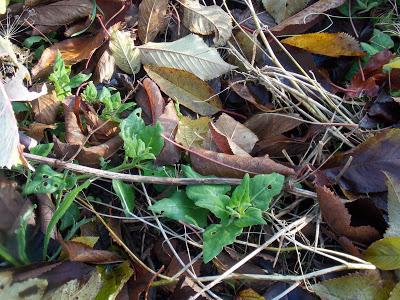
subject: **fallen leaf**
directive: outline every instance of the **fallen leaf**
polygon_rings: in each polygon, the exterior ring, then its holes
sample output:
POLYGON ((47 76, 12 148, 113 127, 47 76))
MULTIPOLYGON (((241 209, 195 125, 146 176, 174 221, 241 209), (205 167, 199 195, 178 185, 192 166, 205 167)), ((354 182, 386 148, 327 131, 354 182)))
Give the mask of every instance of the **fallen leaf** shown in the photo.
POLYGON ((188 28, 192 32, 203 35, 209 35, 213 33, 215 36, 213 40, 216 46, 224 46, 232 34, 232 22, 230 16, 221 7, 217 5, 205 6, 198 3, 198 0, 186 0, 181 3, 183 10, 183 17, 182 21, 184 26, 188 28))
POLYGON ((202 175, 213 175, 221 177, 227 177, 242 178, 246 173, 253 174, 263 174, 278 173, 284 175, 293 175, 295 174, 294 170, 276 162, 267 157, 246 157, 215 152, 206 150, 199 148, 191 148, 190 157, 193 168, 202 175))
POLYGON ((54 129, 57 127, 54 125, 50 125, 36 122, 32 122, 29 126, 27 130, 27 135, 39 142, 44 138, 44 131, 47 129, 54 129))
POLYGON ((46 95, 44 95, 32 101, 32 110, 34 114, 35 121, 39 122, 44 124, 51 125, 55 123, 58 111, 62 103, 56 96, 55 91, 51 91, 46 95))
POLYGON ((140 3, 139 8, 138 33, 140 40, 144 43, 152 42, 160 31, 161 32, 166 28, 167 24, 167 16, 168 0, 144 0, 140 3))
POLYGON ((165 103, 164 99, 161 94, 159 87, 152 80, 148 78, 147 78, 143 80, 143 86, 147 94, 148 98, 149 105, 149 109, 151 113, 152 121, 153 124, 155 124, 162 114, 165 108, 165 103))
POLYGON ((384 235, 386 237, 391 237, 400 236, 400 183, 399 179, 394 177, 387 173, 385 173, 387 186, 388 190, 387 201, 388 223, 388 227, 384 235))
MULTIPOLYGON (((175 135, 176 137, 179 121, 175 107, 174 102, 169 102, 165 108, 163 113, 158 119, 162 126, 163 130, 163 135, 172 140, 175 140, 175 135)), ((172 165, 180 161, 180 149, 176 146, 167 140, 165 140, 164 146, 162 150, 156 159, 155 164, 158 165, 172 165)))
POLYGON ((40 26, 42 32, 47 33, 55 30, 59 27, 69 24, 81 18, 88 17, 91 15, 93 8, 93 2, 89 0, 64 0, 46 5, 39 6, 32 8, 25 13, 21 18, 21 22, 25 22, 27 21, 33 25, 40 26))
POLYGON ((96 264, 103 264, 120 262, 122 261, 120 257, 112 252, 103 250, 96 250, 85 244, 79 242, 69 241, 59 241, 62 247, 63 251, 67 254, 70 261, 91 263, 96 264))
POLYGON ((387 190, 384 172, 397 176, 399 170, 398 166, 400 157, 400 129, 390 129, 377 134, 358 146, 347 152, 336 155, 329 161, 322 172, 329 178, 331 182, 338 183, 343 189, 354 192, 361 193, 383 192, 387 190), (351 163, 347 164, 351 156, 352 158, 351 163), (345 164, 349 165, 343 170, 345 164), (338 178, 339 172, 341 174, 338 178))
POLYGON ((6 13, 8 4, 9 4, 10 0, 1 0, 0 3, 0 14, 2 15, 6 13))
POLYGON ((360 226, 356 227, 351 225, 351 216, 347 209, 338 196, 337 196, 329 189, 325 186, 316 186, 316 190, 319 204, 322 216, 325 221, 334 232, 339 236, 345 236, 352 240, 367 244, 378 239, 380 236, 379 232, 374 228, 370 226, 360 226))
POLYGON ((230 154, 245 155, 251 152, 255 144, 258 140, 258 138, 251 130, 228 115, 224 113, 217 119, 217 121, 211 125, 215 129, 210 131, 218 147, 225 153, 230 154), (226 148, 224 152, 222 148, 226 148))
POLYGON ((317 295, 323 299, 352 299, 375 300, 387 300, 392 286, 385 283, 377 272, 369 271, 371 272, 355 273, 349 275, 343 276, 328 280, 325 280, 317 284, 312 285, 311 288, 317 295))
POLYGON ((359 43, 351 36, 346 33, 341 32, 339 33, 309 33, 295 36, 287 38, 281 41, 282 43, 303 49, 309 52, 322 55, 333 57, 346 56, 364 56, 365 54, 360 47, 359 43), (336 47, 332 47, 333 44, 336 47))
POLYGON ((220 56, 217 50, 208 46, 198 35, 191 34, 173 42, 149 43, 138 47, 140 51, 141 60, 143 64, 155 65, 159 67, 164 67, 180 69, 191 73, 203 80, 210 80, 220 76, 236 68, 235 67, 225 62, 220 56))
POLYGON ((206 137, 208 130, 208 125, 211 119, 207 117, 201 117, 197 119, 192 119, 189 117, 184 116, 180 118, 178 128, 176 135, 176 142, 188 148, 193 147, 200 147, 203 143, 203 142, 206 137))
POLYGON ((67 39, 55 44, 50 47, 45 49, 41 56, 39 62, 34 66, 32 70, 32 74, 34 78, 43 77, 47 75, 51 72, 53 64, 56 58, 57 53, 59 50, 66 65, 72 65, 86 59, 90 58, 93 52, 103 44, 104 37, 104 33, 105 32, 101 31, 94 36, 84 36, 76 38, 67 39))
POLYGON ((147 65, 144 68, 151 79, 159 86, 162 91, 180 104, 201 115, 212 115, 218 112, 222 106, 220 101, 214 90, 204 81, 192 74, 188 72, 176 69, 147 65))
POLYGON ((284 20, 298 12, 304 8, 305 8, 309 0, 262 0, 263 5, 267 12, 270 13, 278 24, 284 20))
MULTIPOLYGON (((202 290, 202 288, 189 277, 186 276, 181 278, 176 286, 176 287, 173 294, 171 295, 171 299, 179 300, 183 300, 190 299, 202 290)), ((210 300, 212 299, 208 294, 204 293, 203 293, 196 299, 203 300, 210 300)))
POLYGON ((320 20, 324 17, 324 13, 325 13, 340 6, 346 2, 346 0, 319 0, 292 16, 279 23, 278 25, 272 27, 270 31, 277 35, 298 34, 306 31, 313 26, 320 20))
POLYGON ((106 49, 101 56, 97 64, 95 69, 93 79, 94 77, 94 82, 97 82, 102 83, 111 79, 115 71, 116 65, 114 57, 111 54, 110 50, 106 49))
POLYGON ((369 246, 364 252, 364 258, 382 270, 395 270, 400 268, 400 236, 393 236, 391 237, 386 237, 382 239, 376 241, 369 246))
POLYGON ((135 74, 139 72, 141 66, 140 59, 139 49, 136 48, 134 44, 134 40, 132 37, 131 32, 125 31, 120 31, 116 29, 111 29, 111 31, 109 47, 113 56, 115 60, 115 64, 123 71, 128 74, 135 74))
POLYGON ((239 292, 237 299, 238 300, 265 300, 265 298, 257 293, 257 292, 252 289, 248 288, 250 289, 245 289, 239 292))

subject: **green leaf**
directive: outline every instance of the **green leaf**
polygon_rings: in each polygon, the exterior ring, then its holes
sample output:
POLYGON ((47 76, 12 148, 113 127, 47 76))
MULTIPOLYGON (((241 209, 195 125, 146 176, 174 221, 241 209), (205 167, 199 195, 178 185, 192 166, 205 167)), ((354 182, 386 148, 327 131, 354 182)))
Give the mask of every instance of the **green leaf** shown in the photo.
POLYGON ((232 244, 235 240, 237 236, 239 236, 242 232, 242 228, 232 225, 211 224, 213 225, 208 226, 203 235, 203 258, 205 263, 209 262, 221 252, 225 246, 232 244))
POLYGON ((30 153, 41 156, 46 157, 49 155, 53 148, 54 144, 55 143, 48 143, 46 144, 40 144, 34 147, 30 150, 30 153))
POLYGON ((25 39, 23 43, 23 46, 27 48, 30 48, 35 44, 46 40, 41 36, 37 35, 35 36, 31 36, 25 39))
POLYGON ((193 201, 187 197, 183 191, 177 191, 168 198, 165 198, 156 202, 156 203, 150 206, 149 205, 149 209, 156 213, 162 213, 167 217, 179 221, 183 221, 201 227, 205 227, 207 224, 207 219, 208 211, 202 208, 197 207, 193 201))
POLYGON ((59 173, 51 169, 51 167, 47 165, 40 165, 36 170, 35 176, 32 180, 27 182, 24 188, 23 193, 27 195, 35 193, 53 193, 59 190, 74 186, 76 182, 76 176, 70 175, 66 177, 63 173, 59 173))
POLYGON ((69 85, 71 89, 79 87, 81 84, 90 79, 91 75, 92 74, 86 74, 80 73, 70 78, 70 80, 69 85))
POLYGON ((132 213, 135 205, 135 195, 133 190, 131 186, 127 184, 120 180, 114 179, 113 178, 112 183, 113 188, 121 202, 123 207, 126 212, 128 212, 132 213))
POLYGON ((82 94, 83 98, 90 103, 92 103, 96 102, 97 98, 97 94, 98 94, 96 87, 92 81, 90 81, 88 85, 86 87, 82 94))
POLYGON ((373 264, 382 270, 394 270, 400 268, 400 237, 386 237, 371 244, 364 253, 365 259, 373 264))
POLYGON ((268 208, 270 203, 274 196, 278 195, 282 190, 285 177, 283 175, 275 173, 267 174, 257 175, 250 179, 249 188, 250 197, 252 205, 264 211, 268 208))
POLYGON ((385 49, 392 49, 390 48, 394 47, 394 43, 390 36, 387 34, 377 29, 374 29, 373 31, 373 35, 370 40, 371 45, 372 45, 380 51, 384 50, 385 49))
POLYGON ((82 190, 86 189, 90 185, 92 181, 91 180, 87 180, 82 184, 78 186, 65 195, 64 199, 57 208, 52 217, 48 225, 44 239, 43 246, 43 251, 42 255, 44 261, 46 258, 48 245, 50 240, 50 236, 52 231, 58 222, 63 216, 67 211, 73 202, 76 197, 82 190))
POLYGON ((116 266, 112 266, 111 268, 107 266, 99 266, 98 269, 101 275, 102 286, 100 290, 94 299, 97 300, 111 300, 116 299, 118 295, 127 282, 134 272, 130 266, 129 262, 126 261, 116 266))
POLYGON ((62 217, 60 221, 59 231, 60 230, 62 231, 72 226, 76 223, 77 223, 80 217, 80 212, 79 207, 76 203, 72 203, 68 209, 62 217))
POLYGON ((256 225, 264 224, 266 223, 263 217, 262 216, 262 211, 259 209, 254 207, 250 207, 246 209, 246 210, 240 217, 233 222, 233 226, 234 225, 238 227, 246 227, 256 225))
POLYGON ((356 273, 329 280, 326 280, 318 284, 312 285, 312 289, 317 295, 323 299, 336 300, 348 300, 352 299, 373 300, 385 300, 388 298, 390 290, 380 278, 378 273, 373 272, 369 273, 356 273))
POLYGON ((240 215, 251 205, 251 201, 249 191, 249 183, 250 179, 249 174, 245 174, 245 175, 240 185, 236 187, 232 194, 231 200, 229 203, 229 207, 236 209, 239 213, 240 215))
POLYGON ((124 147, 126 156, 132 158, 140 160, 153 159, 160 153, 164 145, 164 141, 161 135, 162 131, 162 127, 159 123, 151 126, 145 126, 143 119, 141 117, 141 109, 136 109, 125 119, 120 124, 120 135, 124 142, 124 147))
POLYGON ((398 282, 390 293, 390 298, 389 296, 388 300, 395 300, 400 299, 400 282, 398 282))

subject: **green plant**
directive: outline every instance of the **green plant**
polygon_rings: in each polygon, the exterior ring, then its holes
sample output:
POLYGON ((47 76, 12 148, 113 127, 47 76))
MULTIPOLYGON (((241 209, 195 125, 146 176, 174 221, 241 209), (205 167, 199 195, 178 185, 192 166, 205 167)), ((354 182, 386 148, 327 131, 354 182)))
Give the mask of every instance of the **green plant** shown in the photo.
POLYGON ((162 127, 160 123, 156 123, 155 125, 150 125, 146 126, 141 116, 141 109, 136 109, 125 119, 120 124, 120 135, 124 142, 125 160, 132 159, 136 164, 141 161, 146 160, 155 159, 156 157, 161 151, 164 145, 164 141, 161 135, 162 131, 162 127))
POLYGON ((72 95, 72 89, 79 87, 82 83, 88 80, 91 76, 91 74, 84 74, 80 73, 70 78, 71 70, 71 66, 66 66, 60 52, 58 51, 53 68, 53 72, 49 75, 49 80, 53 83, 57 97, 62 100, 67 96, 72 95))
POLYGON ((116 121, 121 121, 118 117, 120 113, 136 105, 131 102, 129 103, 122 103, 121 96, 119 92, 113 93, 112 95, 110 88, 104 87, 99 94, 93 82, 89 82, 82 94, 82 96, 87 102, 92 103, 100 103, 104 105, 104 108, 101 115, 103 119, 112 119, 116 121))
MULTIPOLYGON (((175 192, 171 197, 162 199, 148 208, 154 212, 159 213, 163 212, 164 216, 168 217, 172 219, 190 223, 200 227, 206 228, 203 234, 203 256, 206 263, 210 261, 222 251, 224 246, 231 244, 242 233, 243 228, 255 225, 261 225, 266 223, 262 215, 263 211, 267 210, 273 197, 281 192, 284 180, 284 176, 275 173, 266 175, 257 175, 252 178, 246 173, 240 185, 235 188, 229 196, 228 194, 232 188, 228 185, 209 185, 187 186, 185 191, 181 190, 175 192), (220 220, 219 224, 212 224, 207 227, 207 215, 210 212, 220 220)), ((204 177, 194 171, 188 166, 183 166, 182 168, 186 176, 192 178, 197 178, 204 177)))

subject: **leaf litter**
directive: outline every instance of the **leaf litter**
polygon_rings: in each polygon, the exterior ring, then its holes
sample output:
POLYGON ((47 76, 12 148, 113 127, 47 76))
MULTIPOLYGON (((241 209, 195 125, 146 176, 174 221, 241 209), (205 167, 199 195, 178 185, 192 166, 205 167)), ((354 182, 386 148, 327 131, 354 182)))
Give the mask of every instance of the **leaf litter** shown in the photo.
POLYGON ((0 60, 1 65, 0 132, 4 144, 0 151, 0 215, 1 298, 57 299, 72 295, 77 299, 266 299, 294 298, 349 299, 398 299, 400 287, 396 274, 400 267, 399 198, 399 120, 400 106, 398 1, 297 1, 196 1, 104 1, 26 1, 1 1, 0 60))

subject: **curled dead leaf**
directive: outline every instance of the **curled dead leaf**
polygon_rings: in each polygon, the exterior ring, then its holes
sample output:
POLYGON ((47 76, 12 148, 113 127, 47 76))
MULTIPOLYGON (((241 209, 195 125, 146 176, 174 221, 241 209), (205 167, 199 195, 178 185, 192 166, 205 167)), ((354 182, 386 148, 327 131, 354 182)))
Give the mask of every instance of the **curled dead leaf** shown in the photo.
POLYGON ((199 148, 191 148, 190 157, 193 168, 202 175, 213 175, 223 177, 227 177, 242 178, 247 173, 254 175, 255 174, 261 174, 278 173, 284 175, 294 175, 295 171, 291 168, 287 167, 272 160, 268 157, 245 157, 236 155, 232 155, 210 151, 199 148))

